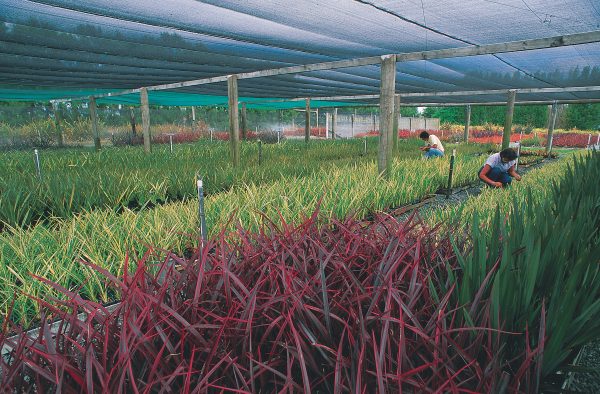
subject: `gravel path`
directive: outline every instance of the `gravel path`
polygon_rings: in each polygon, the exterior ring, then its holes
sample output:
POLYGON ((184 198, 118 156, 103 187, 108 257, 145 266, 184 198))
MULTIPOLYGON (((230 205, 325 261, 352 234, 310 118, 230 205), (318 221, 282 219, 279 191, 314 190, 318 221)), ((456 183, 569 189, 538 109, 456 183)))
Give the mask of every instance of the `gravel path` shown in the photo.
MULTIPOLYGON (((469 198, 480 194, 483 187, 486 187, 484 183, 480 181, 468 185, 453 189, 453 193, 447 199, 445 195, 437 194, 429 201, 418 207, 419 214, 423 216, 428 210, 436 210, 450 206, 457 205, 465 201, 469 198)), ((523 175, 534 169, 557 160, 559 159, 544 159, 539 162, 526 167, 519 167, 518 172, 523 175)), ((411 209, 397 216, 398 221, 408 218, 413 211, 413 209, 411 209)))
POLYGON ((566 388, 568 390, 572 392, 585 393, 600 393, 600 340, 589 342, 583 349, 576 367, 581 367, 586 369, 586 371, 579 371, 572 374, 572 378, 566 388))

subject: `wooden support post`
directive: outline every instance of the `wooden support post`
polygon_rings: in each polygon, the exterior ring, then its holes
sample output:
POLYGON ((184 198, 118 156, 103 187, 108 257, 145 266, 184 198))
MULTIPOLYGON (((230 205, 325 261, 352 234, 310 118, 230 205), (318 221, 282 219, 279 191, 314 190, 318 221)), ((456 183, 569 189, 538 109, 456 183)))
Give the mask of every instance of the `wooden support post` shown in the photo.
POLYGON ((393 126, 395 82, 396 72, 396 60, 394 55, 382 56, 381 67, 380 100, 380 126, 378 154, 378 171, 386 177, 390 177, 392 164, 391 156, 393 144, 391 138, 393 126))
POLYGON ((464 131, 463 142, 467 143, 469 138, 469 133, 471 118, 471 105, 467 105, 465 108, 465 126, 464 131))
POLYGON ((557 115, 558 103, 554 102, 551 107, 551 112, 549 120, 548 132, 546 149, 546 153, 548 156, 551 152, 552 148, 553 136, 557 115))
POLYGON ((238 167, 240 162, 239 141, 239 126, 238 103, 238 94, 237 75, 229 75, 227 79, 228 85, 228 90, 229 122, 229 132, 231 151, 232 162, 234 167, 238 167))
POLYGON ((372 122, 373 132, 377 131, 376 122, 376 117, 374 113, 372 112, 371 111, 372 122))
POLYGON ((99 128, 97 116, 96 100, 94 97, 90 97, 89 103, 90 113, 92 125, 92 131, 94 142, 95 150, 98 151, 101 149, 101 145, 99 133, 99 128))
POLYGON ((331 129, 332 139, 334 139, 336 138, 337 126, 337 108, 334 108, 334 110, 332 116, 332 125, 331 129))
POLYGON ((242 103, 241 114, 241 136, 242 140, 246 140, 247 136, 247 134, 246 136, 248 126, 247 121, 246 103, 242 103))
POLYGON ((148 92, 146 88, 141 88, 140 95, 141 103, 142 125, 144 148, 144 153, 150 153, 152 149, 151 148, 150 118, 149 103, 148 92))
POLYGON ((311 113, 310 110, 310 99, 307 98, 305 101, 305 142, 308 143, 310 139, 310 127, 311 129, 310 118, 311 113))
POLYGON ((134 109, 133 107, 130 107, 130 121, 132 133, 132 135, 135 139, 136 135, 136 125, 134 109))
POLYGON ((394 97, 394 115, 392 132, 393 152, 396 152, 398 147, 398 127, 400 112, 400 101, 401 103, 400 95, 396 94, 394 97))
POLYGON ((63 147, 64 145, 64 139, 62 127, 61 121, 62 122, 61 116, 60 105, 59 103, 52 103, 52 108, 54 115, 54 121, 57 138, 57 142, 59 147, 63 147))
POLYGON ((500 149, 505 149, 509 147, 510 143, 510 138, 512 127, 512 123, 514 111, 514 107, 516 96, 516 90, 509 90, 508 95, 508 99, 507 103, 505 123, 504 128, 502 142, 502 148, 500 149))

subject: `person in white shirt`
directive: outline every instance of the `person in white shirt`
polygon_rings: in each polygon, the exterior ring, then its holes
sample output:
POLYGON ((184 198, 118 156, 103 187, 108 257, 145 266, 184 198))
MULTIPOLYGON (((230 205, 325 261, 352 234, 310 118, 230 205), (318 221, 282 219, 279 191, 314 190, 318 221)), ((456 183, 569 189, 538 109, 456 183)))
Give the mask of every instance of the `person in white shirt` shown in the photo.
POLYGON ((484 165, 479 172, 479 178, 491 187, 501 188, 510 185, 513 178, 520 182, 521 176, 516 172, 515 167, 517 157, 517 153, 512 148, 507 148, 498 153, 493 154, 489 156, 484 165))
POLYGON ((420 147, 419 149, 425 152, 424 155, 425 158, 440 157, 444 155, 444 148, 441 142, 438 137, 425 131, 424 131, 419 134, 420 139, 427 142, 427 146, 420 147))

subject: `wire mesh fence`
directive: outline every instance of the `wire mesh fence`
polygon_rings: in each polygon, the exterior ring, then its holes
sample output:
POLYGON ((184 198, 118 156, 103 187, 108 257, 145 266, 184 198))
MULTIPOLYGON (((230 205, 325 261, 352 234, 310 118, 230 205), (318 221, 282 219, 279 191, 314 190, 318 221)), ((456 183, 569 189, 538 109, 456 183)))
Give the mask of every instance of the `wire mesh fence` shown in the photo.
MULTIPOLYGON (((38 104, 0 105, 0 148, 42 148, 56 146, 73 146, 90 145, 93 141, 90 109, 87 103, 64 103, 57 106, 38 104)), ((153 143, 188 142, 201 138, 228 139, 229 111, 227 107, 171 107, 151 106, 150 111, 150 130, 153 143)), ((379 114, 378 108, 318 108, 310 111, 310 133, 312 138, 348 138, 379 134, 379 114)), ((305 138, 306 113, 304 109, 267 110, 247 109, 245 123, 240 116, 242 135, 250 139, 256 138, 260 135, 269 135, 275 140, 282 138, 305 138)), ((143 143, 141 110, 139 106, 113 105, 99 105, 96 112, 99 126, 99 136, 102 144, 123 145, 134 145, 143 143)), ((439 119, 399 117, 398 128, 412 131, 424 129, 439 130, 439 119)))

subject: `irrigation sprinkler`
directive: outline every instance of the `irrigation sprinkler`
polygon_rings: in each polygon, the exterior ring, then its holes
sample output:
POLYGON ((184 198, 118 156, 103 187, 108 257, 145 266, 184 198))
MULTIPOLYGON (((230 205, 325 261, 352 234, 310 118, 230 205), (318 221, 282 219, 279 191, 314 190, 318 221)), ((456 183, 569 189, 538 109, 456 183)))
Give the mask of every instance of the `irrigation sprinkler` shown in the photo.
POLYGON ((41 167, 40 163, 40 159, 38 149, 34 149, 34 157, 37 175, 40 180, 42 179, 41 167))
POLYGON ((262 142, 259 138, 258 140, 258 164, 261 165, 262 161, 262 142))
POLYGON ((204 245, 207 239, 207 232, 205 215, 204 206, 204 201, 203 182, 201 177, 197 176, 198 203, 198 210, 200 233, 204 245))
POLYGON ((446 199, 450 199, 449 198, 451 194, 454 165, 456 153, 456 149, 453 149, 452 154, 450 160, 450 167, 449 171, 448 184, 446 194, 446 199))

